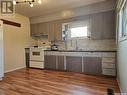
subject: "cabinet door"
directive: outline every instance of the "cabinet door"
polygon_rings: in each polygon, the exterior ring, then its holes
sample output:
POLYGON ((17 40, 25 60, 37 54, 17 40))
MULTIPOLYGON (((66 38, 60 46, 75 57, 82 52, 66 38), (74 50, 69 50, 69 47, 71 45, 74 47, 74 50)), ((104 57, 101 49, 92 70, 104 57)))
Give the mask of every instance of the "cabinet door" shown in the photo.
POLYGON ((45 28, 46 26, 46 31, 43 33, 46 35, 50 34, 49 33, 50 23, 48 22, 44 23, 46 24, 45 28))
POLYGON ((42 35, 43 35, 43 30, 44 24, 43 23, 39 23, 38 26, 39 34, 42 35))
POLYGON ((92 27, 91 38, 93 39, 97 39, 98 40, 102 39, 102 32, 103 28, 102 30, 103 22, 103 13, 99 13, 97 14, 93 14, 91 17, 92 26, 90 27, 92 27))
POLYGON ((38 34, 38 25, 36 24, 31 24, 30 27, 30 32, 31 36, 37 36, 38 34))
POLYGON ((62 36, 61 32, 62 34, 61 29, 62 31, 61 26, 61 25, 60 21, 52 21, 54 22, 49 22, 49 29, 48 27, 49 31, 49 41, 57 41, 61 40, 62 36))
POLYGON ((55 32, 54 27, 54 22, 49 22, 49 29, 48 40, 50 41, 54 41, 54 30, 55 32))
POLYGON ((45 23, 41 23, 35 24, 38 26, 36 26, 38 31, 37 32, 39 36, 46 35, 48 35, 48 30, 49 28, 47 22, 45 23))
POLYGON ((47 69, 56 70, 56 56, 50 55, 45 55, 44 58, 45 56, 45 61, 44 68, 47 69))
POLYGON ((60 21, 56 21, 54 24, 54 40, 56 41, 60 41, 62 38, 62 27, 60 21))
POLYGON ((59 70, 63 70, 61 71, 65 70, 64 67, 64 56, 57 56, 57 66, 58 64, 57 69, 59 70))
POLYGON ((34 24, 31 24, 30 27, 30 35, 33 36, 34 34, 34 30, 35 32, 34 28, 34 24))
POLYGON ((81 74, 82 70, 82 57, 77 57, 71 56, 67 56, 66 59, 66 69, 67 71, 76 72, 80 72, 81 74))
POLYGON ((102 68, 101 63, 102 59, 98 57, 84 57, 83 59, 83 63, 84 67, 83 65, 84 69, 84 73, 93 74, 101 74, 102 72, 102 68))
POLYGON ((108 11, 110 12, 105 12, 103 15, 103 19, 104 17, 103 22, 103 32, 102 30, 103 34, 103 39, 111 39, 115 38, 115 11, 108 11))

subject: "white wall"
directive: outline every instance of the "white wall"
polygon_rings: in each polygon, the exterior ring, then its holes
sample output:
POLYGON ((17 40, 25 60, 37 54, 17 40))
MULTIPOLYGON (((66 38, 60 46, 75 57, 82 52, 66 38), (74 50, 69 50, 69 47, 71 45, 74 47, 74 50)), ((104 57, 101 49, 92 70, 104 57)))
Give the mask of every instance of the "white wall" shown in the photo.
POLYGON ((2 80, 3 74, 3 23, 0 19, 0 80, 2 80))
MULTIPOLYGON (((118 57, 117 62, 117 73, 118 77, 117 75, 119 85, 120 87, 121 92, 123 93, 127 93, 127 40, 122 40, 124 41, 118 41, 118 48, 117 59, 118 57)), ((121 5, 124 0, 118 0, 119 4, 118 2, 117 9, 118 12, 121 5)), ((118 38, 120 38, 120 33, 119 32, 121 31, 118 31, 118 38)), ((118 29, 118 26, 117 27, 118 29)))
POLYGON ((7 19, 7 20, 16 22, 21 24, 21 27, 11 26, 13 25, 8 25, 4 24, 4 72, 8 72, 13 70, 25 67, 25 53, 24 48, 29 46, 30 44, 31 39, 30 36, 30 25, 29 18, 23 16, 18 14, 16 14, 14 18, 7 19))
POLYGON ((118 77, 119 83, 121 90, 121 91, 125 93, 126 92, 127 94, 127 39, 126 41, 120 42, 118 44, 118 77))

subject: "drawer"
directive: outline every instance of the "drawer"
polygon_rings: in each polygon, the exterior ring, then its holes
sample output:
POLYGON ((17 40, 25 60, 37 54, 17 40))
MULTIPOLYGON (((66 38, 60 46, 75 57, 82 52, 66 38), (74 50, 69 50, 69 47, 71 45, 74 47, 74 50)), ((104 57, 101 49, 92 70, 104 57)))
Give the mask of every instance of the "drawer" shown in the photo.
POLYGON ((83 56, 86 57, 101 57, 101 53, 97 52, 83 52, 83 56))
POLYGON ((102 53, 102 57, 115 57, 116 55, 116 53, 102 53))
POLYGON ((30 67, 37 68, 44 68, 44 62, 40 62, 30 61, 30 67))
POLYGON ((46 51, 45 50, 44 55, 52 55, 52 52, 46 51))
POLYGON ((103 57, 102 59, 102 63, 106 63, 104 62, 109 63, 115 63, 115 58, 105 58, 103 57))
POLYGON ((110 68, 115 69, 115 64, 109 63, 105 63, 107 62, 103 63, 102 64, 102 68, 110 68))
POLYGON ((105 68, 107 69, 103 68, 102 70, 102 74, 105 75, 116 76, 116 70, 114 69, 109 69, 105 68))
POLYGON ((60 56, 64 56, 65 54, 65 52, 56 52, 54 53, 53 54, 53 55, 60 56))
POLYGON ((77 56, 82 57, 82 52, 66 52, 65 55, 68 56, 77 56))
POLYGON ((64 52, 54 51, 48 51, 47 53, 47 51, 43 54, 48 55, 52 55, 63 56, 67 53, 64 52))

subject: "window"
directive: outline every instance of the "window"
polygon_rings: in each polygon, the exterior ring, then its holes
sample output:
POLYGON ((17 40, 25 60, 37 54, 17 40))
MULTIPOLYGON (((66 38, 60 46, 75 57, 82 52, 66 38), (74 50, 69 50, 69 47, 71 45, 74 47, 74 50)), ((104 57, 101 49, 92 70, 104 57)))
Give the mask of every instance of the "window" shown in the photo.
POLYGON ((88 19, 86 19, 82 21, 76 21, 67 23, 63 23, 62 26, 62 38, 63 40, 76 39, 74 38, 78 39, 82 38, 80 39, 89 38, 91 33, 90 31, 91 27, 90 20, 88 19))
POLYGON ((119 14, 119 26, 120 36, 120 40, 123 40, 127 38, 127 1, 125 1, 122 6, 119 14))
POLYGON ((77 27, 69 29, 71 30, 71 38, 80 37, 88 37, 88 27, 86 26, 82 27, 77 27))
POLYGON ((124 6, 121 11, 122 23, 122 36, 123 38, 126 34, 127 30, 127 3, 125 3, 124 6))

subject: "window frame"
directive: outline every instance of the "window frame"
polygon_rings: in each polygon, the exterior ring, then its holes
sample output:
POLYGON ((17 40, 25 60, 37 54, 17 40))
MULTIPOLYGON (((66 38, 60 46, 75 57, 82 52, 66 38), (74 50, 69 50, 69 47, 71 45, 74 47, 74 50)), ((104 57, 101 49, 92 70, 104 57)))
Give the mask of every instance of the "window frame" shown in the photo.
MULTIPOLYGON (((119 23, 117 27, 119 28, 118 31, 119 31, 119 35, 118 40, 121 41, 127 40, 127 31, 124 31, 123 27, 124 28, 123 26, 125 19, 123 19, 124 15, 123 17, 124 13, 123 10, 125 6, 126 8, 127 0, 124 0, 123 4, 122 4, 120 9, 118 13, 118 21, 119 23)), ((127 20, 127 17, 126 18, 127 20)))

